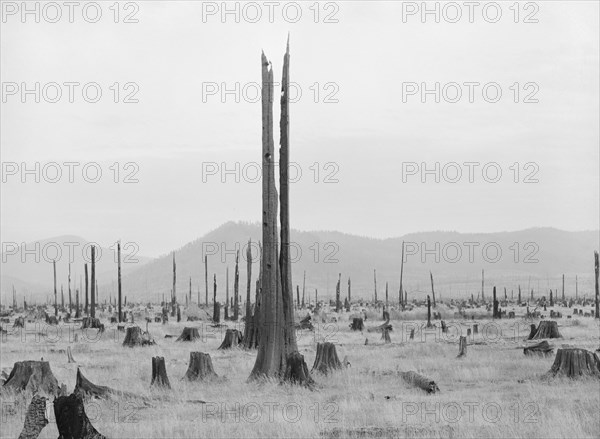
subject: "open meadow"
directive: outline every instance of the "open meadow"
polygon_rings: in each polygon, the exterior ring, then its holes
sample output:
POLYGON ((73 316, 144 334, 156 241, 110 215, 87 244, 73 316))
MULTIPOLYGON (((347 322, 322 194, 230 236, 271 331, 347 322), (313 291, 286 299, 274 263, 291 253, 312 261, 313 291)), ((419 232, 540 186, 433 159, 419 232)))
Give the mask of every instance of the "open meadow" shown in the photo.
MULTIPOLYGON (((439 320, 435 320, 433 329, 424 329, 425 314, 422 309, 392 315, 391 343, 384 343, 380 333, 366 330, 382 323, 381 316, 368 311, 364 331, 350 331, 349 313, 332 313, 313 318, 314 330, 297 330, 298 349, 311 369, 315 356, 317 342, 332 342, 347 367, 324 375, 313 371, 314 389, 271 381, 247 382, 258 352, 241 348, 218 350, 227 328, 243 329, 243 323, 226 322, 220 327, 214 327, 211 322, 149 323, 148 330, 156 345, 130 348, 121 345, 126 334, 107 322, 103 335, 95 329, 80 330, 80 325, 60 322, 58 326, 27 322, 24 329, 7 327, 1 342, 1 369, 7 376, 16 361, 45 359, 60 384, 65 383, 68 393, 74 390, 77 367, 92 383, 135 394, 131 396, 114 395, 107 399, 85 399, 85 410, 94 427, 108 438, 151 438, 374 437, 495 438, 518 437, 598 437, 600 417, 600 382, 594 378, 545 378, 556 356, 524 356, 523 347, 534 343, 527 340, 530 323, 540 322, 520 317, 513 319, 455 319, 442 303, 439 308, 448 330, 442 333, 439 320), (183 380, 192 350, 209 353, 218 379, 204 382, 183 380), (171 390, 151 388, 151 359, 156 356, 164 357, 171 390), (441 391, 430 394, 405 382, 398 372, 415 370, 435 381, 441 391), (458 332, 465 336, 475 323, 479 334, 467 336, 467 357, 458 358, 458 332), (176 342, 185 325, 198 328, 200 338, 192 342, 176 342), (70 346, 75 363, 68 363, 66 351, 70 346)), ((583 348, 594 352, 599 346, 599 325, 597 319, 577 316, 566 318, 573 311, 556 307, 564 316, 556 320, 562 338, 548 340, 555 349, 565 346, 583 348)), ((1 438, 18 437, 32 395, 4 390, 1 395, 2 419, 1 438)), ((50 397, 45 414, 50 422, 41 432, 42 439, 59 437, 50 397)), ((302 310, 296 313, 296 322, 310 311, 302 310)))

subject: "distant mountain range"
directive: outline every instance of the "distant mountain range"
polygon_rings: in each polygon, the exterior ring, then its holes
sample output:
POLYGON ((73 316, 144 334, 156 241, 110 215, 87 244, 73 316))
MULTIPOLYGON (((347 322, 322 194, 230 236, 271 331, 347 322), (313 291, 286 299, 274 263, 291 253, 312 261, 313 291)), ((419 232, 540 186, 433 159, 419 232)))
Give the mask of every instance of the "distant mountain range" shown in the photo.
MULTIPOLYGON (((563 273, 565 277, 565 292, 567 296, 575 294, 575 279, 577 275, 579 295, 593 295, 593 252, 599 248, 599 231, 568 232, 550 228, 533 228, 521 231, 490 233, 426 232, 385 239, 376 239, 329 231, 292 231, 293 283, 299 286, 302 295, 303 274, 306 270, 306 294, 313 300, 316 288, 320 298, 335 296, 336 284, 341 273, 341 295, 345 297, 350 276, 353 297, 373 298, 375 269, 378 299, 385 299, 386 282, 390 301, 397 301, 399 288, 402 246, 404 240, 405 258, 402 285, 411 297, 424 298, 431 290, 430 271, 433 275, 436 297, 441 298, 477 296, 481 289, 481 276, 484 269, 484 293, 490 297, 495 284, 501 297, 506 286, 508 295, 517 293, 518 285, 524 292, 534 288, 535 294, 546 295, 550 289, 561 291, 563 273)), ((239 263, 239 292, 245 298, 247 281, 246 250, 250 239, 253 256, 251 289, 253 298, 255 281, 259 270, 257 244, 261 236, 260 223, 228 223, 174 251, 176 266, 176 293, 180 302, 185 303, 184 294, 189 294, 191 277, 192 301, 205 300, 204 255, 208 256, 208 296, 212 301, 214 273, 217 279, 218 300, 225 298, 226 268, 229 267, 229 292, 233 292, 236 250, 240 250, 239 263)), ((122 289, 129 300, 157 300, 170 297, 173 275, 173 253, 152 259, 136 255, 138 262, 130 263, 124 255, 122 289)), ((20 256, 2 254, 2 301, 10 298, 12 284, 19 293, 42 298, 52 291, 52 263, 48 260, 21 262, 20 256)), ((116 294, 117 265, 114 258, 115 250, 103 248, 97 271, 101 301, 116 294)), ((78 250, 89 242, 82 238, 69 236, 39 241, 41 249, 54 242, 76 242, 78 250)), ((72 271, 72 278, 78 288, 84 262, 81 251, 76 251, 72 271)), ((67 288, 67 256, 57 262, 58 283, 67 288)), ((34 248, 34 242, 26 248, 34 248)))

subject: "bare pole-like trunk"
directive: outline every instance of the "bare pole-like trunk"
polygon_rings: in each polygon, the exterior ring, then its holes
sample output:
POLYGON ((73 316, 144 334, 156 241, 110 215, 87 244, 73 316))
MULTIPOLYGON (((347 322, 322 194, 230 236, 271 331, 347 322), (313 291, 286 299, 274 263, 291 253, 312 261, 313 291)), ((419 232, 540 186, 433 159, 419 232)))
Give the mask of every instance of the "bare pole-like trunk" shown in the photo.
POLYGON ((280 103, 280 138, 279 161, 280 193, 280 230, 281 247, 279 261, 279 268, 281 280, 281 290, 283 310, 284 336, 285 349, 283 358, 284 362, 281 372, 284 373, 287 355, 297 350, 297 345, 294 321, 292 272, 290 254, 290 217, 289 194, 289 168, 290 156, 289 133, 289 67, 290 59, 288 38, 286 50, 283 61, 282 81, 280 103))
POLYGON ((518 288, 518 302, 520 305, 521 301, 521 288, 519 283, 518 288))
MULTIPOLYGON (((65 312, 64 296, 63 285, 62 283, 61 285, 61 312, 65 312)), ((16 308, 16 303, 14 305, 16 308)), ((13 295, 13 300, 14 298, 14 294, 13 295)), ((16 302, 16 300, 13 301, 16 302)), ((14 293, 14 291, 12 292, 14 293)))
POLYGON ((577 301, 578 297, 578 278, 576 274, 575 285, 575 298, 577 301))
POLYGON ((172 286, 171 308, 171 316, 175 316, 176 308, 176 269, 175 252, 173 252, 172 271, 173 269, 172 286))
POLYGON ((234 304, 233 317, 234 321, 237 321, 239 317, 239 310, 238 312, 239 304, 239 249, 236 254, 236 260, 234 278, 234 304))
POLYGON ((351 303, 351 279, 349 276, 348 281, 348 302, 351 303))
POLYGON ((90 303, 90 316, 95 319, 95 314, 96 292, 96 286, 95 263, 95 246, 91 245, 91 279, 90 284, 91 282, 90 303))
POLYGON ((76 288, 75 301, 76 310, 75 314, 75 318, 79 318, 80 316, 80 303, 79 296, 80 290, 76 288))
POLYGON ((87 262, 85 265, 84 263, 85 281, 85 312, 86 316, 89 316, 89 286, 88 271, 88 267, 87 262))
POLYGON ((374 301, 376 305, 377 303, 377 288, 376 273, 376 269, 374 269, 374 301))
POLYGON ((204 258, 205 274, 205 303, 208 307, 208 275, 207 260, 207 256, 206 254, 204 258))
POLYGON ((482 302, 485 303, 484 288, 484 271, 482 268, 482 277, 481 288, 481 292, 482 302))
POLYGON ((341 308, 341 302, 340 298, 341 288, 341 273, 339 273, 339 276, 338 281, 336 285, 336 312, 340 312, 341 308))
POLYGON ((400 281, 399 292, 399 306, 403 306, 404 303, 403 298, 403 275, 404 255, 404 241, 402 242, 401 261, 400 281))
POLYGON ((69 307, 69 315, 73 314, 72 313, 72 302, 71 283, 71 265, 69 261, 68 266, 68 287, 69 307))
POLYGON ((562 300, 564 303, 565 297, 565 276, 563 273, 562 278, 562 300))
POLYGON ((58 314, 57 297, 57 289, 56 270, 56 260, 53 260, 53 264, 54 282, 54 304, 55 312, 55 316, 56 318, 58 314))
POLYGON ((306 272, 304 269, 303 278, 302 295, 302 308, 306 307, 305 306, 305 284, 306 276, 306 272))
POLYGON ((283 315, 283 305, 279 299, 278 294, 281 288, 278 275, 277 240, 277 200, 274 175, 273 113, 272 109, 273 91, 273 73, 269 62, 263 52, 261 57, 262 79, 262 225, 262 241, 263 245, 262 258, 261 289, 261 308, 259 324, 259 345, 256 360, 250 378, 272 377, 279 376, 282 366, 283 347, 281 342, 283 337, 283 326, 280 320, 283 315))
POLYGON ((431 287, 432 291, 433 306, 435 309, 436 305, 436 301, 435 297, 434 284, 432 272, 430 270, 431 287))
POLYGON ((122 292, 121 269, 121 251, 120 240, 117 243, 117 248, 118 270, 118 280, 117 284, 118 292, 117 291, 118 297, 118 322, 120 323, 123 321, 122 316, 122 292))
POLYGON ((386 309, 387 310, 389 305, 388 300, 388 282, 386 281, 386 309))
POLYGON ((595 316, 596 320, 600 318, 600 302, 599 279, 599 255, 597 251, 594 252, 595 264, 595 316))
POLYGON ((230 267, 226 266, 226 282, 225 287, 226 293, 226 297, 224 309, 224 316, 225 320, 229 320, 229 302, 230 304, 229 297, 229 268, 230 267))

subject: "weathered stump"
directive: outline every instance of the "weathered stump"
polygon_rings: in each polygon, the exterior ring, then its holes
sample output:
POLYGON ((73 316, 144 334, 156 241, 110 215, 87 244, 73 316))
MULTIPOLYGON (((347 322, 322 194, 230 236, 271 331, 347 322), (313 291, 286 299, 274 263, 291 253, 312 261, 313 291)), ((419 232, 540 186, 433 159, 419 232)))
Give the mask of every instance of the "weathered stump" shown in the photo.
POLYGON ((100 323, 100 321, 98 318, 88 317, 84 317, 82 320, 82 324, 81 329, 85 329, 89 328, 104 330, 104 324, 100 323))
POLYGON ((600 378, 600 360, 597 354, 584 349, 574 348, 566 348, 562 349, 558 349, 554 362, 548 374, 554 376, 559 375, 566 376, 570 378, 577 378, 583 376, 591 376, 600 378))
POLYGON ((76 378, 76 383, 75 388, 73 393, 81 395, 83 397, 92 397, 102 399, 106 399, 112 394, 118 393, 113 389, 105 386, 96 385, 83 376, 83 375, 78 367, 76 378))
POLYGON ((198 328, 192 327, 184 327, 184 328, 181 334, 177 339, 176 341, 179 342, 191 342, 195 340, 200 338, 198 328))
POLYGON ((343 368, 337 354, 336 349, 334 344, 329 342, 325 342, 323 343, 318 343, 316 357, 311 372, 317 371, 326 374, 334 369, 338 369, 343 368))
POLYGON ((156 344, 152 338, 151 338, 148 332, 143 332, 139 326, 132 326, 127 328, 126 335, 122 345, 129 347, 152 345, 156 344))
POLYGON ((473 327, 473 335, 477 335, 478 333, 478 324, 474 324, 473 327))
POLYGON ((471 328, 467 328, 467 337, 470 336, 471 336, 471 328))
POLYGON ((414 339, 414 335, 415 331, 414 328, 412 328, 410 334, 409 339, 412 340, 414 339))
POLYGON ((545 356, 553 353, 553 349, 546 340, 541 342, 530 346, 525 347, 523 351, 525 355, 541 355, 545 356))
POLYGON ((541 321, 535 333, 531 339, 559 338, 562 337, 558 330, 557 322, 553 321, 541 321))
POLYGON ((386 328, 385 327, 382 331, 382 335, 381 338, 386 344, 391 343, 391 339, 389 334, 389 330, 386 328))
POLYGON ((81 395, 74 393, 69 396, 61 396, 54 400, 54 410, 57 427, 59 431, 59 439, 105 439, 105 436, 101 435, 93 426, 86 415, 81 395))
POLYGON ((8 389, 12 389, 16 391, 30 391, 34 393, 42 392, 48 395, 56 395, 58 391, 58 383, 52 372, 49 362, 45 361, 24 361, 20 362, 16 362, 9 376, 2 387, 8 389))
POLYGON ((170 388, 169 380, 167 375, 164 357, 152 357, 152 373, 151 386, 157 385, 155 386, 170 388))
POLYGON ((442 333, 447 333, 447 328, 446 324, 444 320, 441 320, 441 327, 442 333))
POLYGON ((537 329, 536 325, 534 324, 530 324, 530 332, 528 336, 527 340, 531 340, 535 336, 537 329))
POLYGON ((460 336, 459 341, 459 353, 457 357, 458 358, 462 358, 467 356, 467 338, 464 336, 460 336))
POLYGON ((46 418, 45 414, 46 408, 46 398, 40 395, 34 395, 28 408, 26 413, 23 430, 21 432, 18 439, 37 439, 42 430, 49 422, 46 418))
POLYGON ((426 391, 428 393, 434 393, 439 392, 439 388, 435 382, 429 378, 419 374, 414 371, 409 371, 407 372, 400 372, 401 377, 407 382, 426 391))
POLYGON ((25 324, 25 320, 24 317, 17 317, 14 322, 13 324, 13 328, 24 328, 25 324))
POLYGON ((353 331, 362 331, 364 327, 364 323, 362 318, 353 318, 352 322, 350 325, 350 329, 353 331))
POLYGON ((224 339, 222 343, 219 347, 219 350, 223 349, 227 349, 236 348, 242 341, 242 336, 241 332, 235 329, 227 329, 225 335, 224 339))
POLYGON ((257 315, 246 315, 246 321, 245 330, 243 338, 243 344, 245 349, 254 349, 258 348, 258 337, 259 331, 257 319, 257 315))
POLYGON ((68 363, 74 363, 76 362, 73 357, 72 354, 70 346, 68 346, 67 349, 67 355, 68 363))
POLYGON ((298 351, 294 351, 286 357, 286 369, 282 380, 287 383, 306 386, 310 388, 314 387, 314 381, 310 375, 309 371, 303 356, 298 351))
POLYGON ((191 381, 198 380, 208 380, 219 377, 214 371, 211 358, 209 354, 200 352, 190 352, 190 360, 187 371, 184 378, 191 381))

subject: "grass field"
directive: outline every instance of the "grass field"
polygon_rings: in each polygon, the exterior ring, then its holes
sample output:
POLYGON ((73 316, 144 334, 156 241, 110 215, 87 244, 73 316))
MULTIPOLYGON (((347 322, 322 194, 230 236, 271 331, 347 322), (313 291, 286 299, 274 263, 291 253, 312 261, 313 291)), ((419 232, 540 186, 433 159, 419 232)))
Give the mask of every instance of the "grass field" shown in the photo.
MULTIPOLYGON (((239 349, 219 351, 225 328, 215 328, 196 322, 148 325, 157 345, 151 347, 129 348, 120 346, 125 335, 111 327, 96 341, 85 340, 80 330, 69 331, 68 325, 61 325, 61 333, 42 324, 37 329, 48 332, 46 337, 37 336, 34 324, 26 324, 26 331, 2 335, 1 366, 8 374, 17 360, 48 360, 59 383, 65 383, 69 392, 74 388, 77 366, 94 383, 150 397, 148 404, 136 399, 95 400, 86 402, 86 412, 96 429, 109 438, 179 438, 346 437, 362 432, 366 437, 557 438, 597 437, 600 430, 600 382, 596 380, 545 379, 542 375, 549 370, 555 357, 525 357, 522 349, 531 322, 523 319, 500 320, 446 320, 450 331, 445 335, 438 329, 424 333, 417 329, 414 340, 407 340, 411 328, 423 324, 422 320, 392 320, 391 344, 383 344, 379 333, 350 332, 346 315, 337 323, 320 323, 314 332, 297 331, 299 348, 311 368, 318 340, 335 342, 340 359, 347 357, 352 366, 327 376, 313 374, 318 386, 314 391, 273 382, 247 383, 256 353, 239 349), (182 381, 191 351, 210 352, 215 370, 222 379, 209 383, 182 381), (405 383, 397 373, 413 369, 435 380, 441 390, 431 396, 405 383), (164 356, 172 390, 155 390, 150 388, 152 356, 164 356), (469 338, 468 357, 458 360, 457 332, 460 328, 464 336, 473 323, 479 323, 479 335, 469 338), (164 334, 179 335, 185 325, 200 327, 201 340, 190 343, 179 343, 164 334), (70 345, 77 364, 68 364, 65 351, 70 345), (73 334, 79 334, 77 342, 73 341, 73 334)), ((593 318, 557 319, 563 339, 549 340, 555 349, 567 345, 594 350, 599 346, 600 326, 593 318)), ((1 438, 15 438, 21 431, 30 395, 17 395, 4 391, 2 395, 1 438)), ((49 402, 47 418, 51 421, 39 437, 58 438, 52 406, 49 402)), ((381 321, 368 319, 366 327, 378 325, 381 321)), ((88 338, 95 338, 96 330, 88 330, 88 338)))

